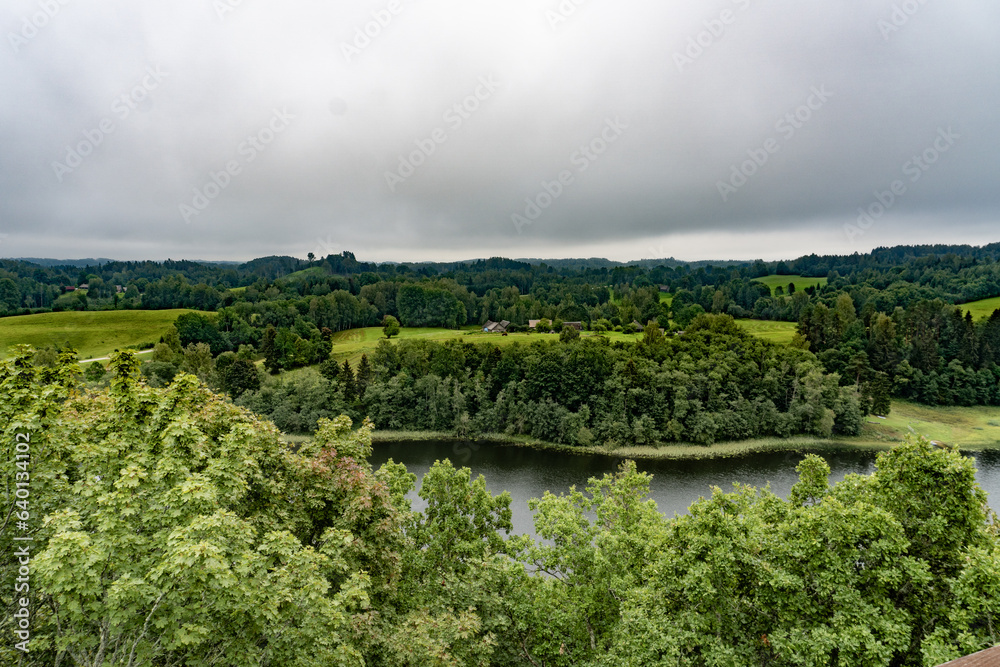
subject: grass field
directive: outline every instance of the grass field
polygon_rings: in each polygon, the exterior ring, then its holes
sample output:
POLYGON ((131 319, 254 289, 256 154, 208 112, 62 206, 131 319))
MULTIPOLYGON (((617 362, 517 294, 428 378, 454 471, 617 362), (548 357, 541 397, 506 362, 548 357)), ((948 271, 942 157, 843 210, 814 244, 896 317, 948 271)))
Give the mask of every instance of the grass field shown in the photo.
MULTIPOLYGON (((484 435, 479 439, 530 447, 561 450, 581 454, 611 454, 625 458, 674 459, 722 458, 767 451, 811 451, 818 452, 850 449, 873 451, 889 449, 901 443, 907 434, 914 433, 948 445, 954 445, 966 451, 996 448, 1000 442, 1000 408, 979 407, 973 408, 933 408, 896 400, 886 421, 870 416, 861 437, 826 437, 796 436, 789 438, 768 438, 731 442, 722 442, 707 446, 679 443, 659 447, 643 446, 628 446, 610 450, 600 447, 577 448, 536 441, 524 436, 511 436, 503 434, 484 435)), ((377 442, 435 440, 448 440, 455 437, 450 433, 376 431, 372 438, 377 442)))
POLYGON ((950 444, 965 448, 997 447, 1000 442, 1000 407, 932 407, 901 401, 893 401, 892 409, 887 418, 869 417, 867 430, 872 437, 898 441, 908 433, 915 433, 946 444, 950 444))
POLYGON ((754 281, 763 283, 769 287, 773 294, 776 287, 780 286, 784 288, 787 294, 788 283, 794 283, 797 292, 811 286, 824 286, 828 283, 828 278, 809 278, 798 275, 771 275, 763 278, 755 278, 754 281))
POLYGON ((737 320, 739 325, 750 333, 758 337, 780 344, 787 344, 791 342, 796 332, 797 323, 788 322, 745 319, 737 320))
MULTIPOLYGON (((417 339, 442 342, 449 339, 458 338, 465 342, 490 342, 501 346, 521 342, 527 343, 536 340, 558 340, 558 334, 512 333, 507 336, 483 333, 478 326, 467 326, 457 330, 438 328, 402 328, 400 334, 392 339, 417 339)), ((333 355, 338 361, 349 360, 354 366, 363 354, 370 354, 383 336, 381 327, 370 327, 337 332, 333 338, 333 355)), ((634 340, 635 336, 629 338, 634 340)))
POLYGON ((996 297, 988 299, 968 303, 961 305, 965 312, 971 312, 974 319, 989 318, 995 310, 1000 309, 1000 297, 996 297))
POLYGON ((37 348, 49 346, 61 346, 67 342, 77 350, 81 360, 107 356, 116 349, 156 341, 169 330, 171 325, 180 314, 193 311, 185 310, 135 311, 121 311, 64 312, 0 318, 0 354, 4 358, 10 356, 12 346, 18 344, 29 344, 37 348))
MULTIPOLYGON (((507 336, 482 333, 479 327, 467 326, 457 330, 438 328, 403 328, 399 336, 392 339, 418 339, 434 341, 441 341, 458 338, 465 342, 489 342, 502 346, 520 342, 527 343, 538 340, 558 340, 558 334, 512 333, 507 336)), ((354 366, 363 354, 371 354, 378 342, 383 336, 381 327, 368 327, 337 332, 332 339, 333 345, 332 356, 339 361, 349 360, 354 366)), ((738 324, 754 335, 781 344, 786 344, 792 340, 796 330, 795 323, 756 320, 737 320, 738 324)), ((608 332, 603 334, 612 341, 636 342, 642 334, 627 334, 619 332, 608 332)), ((598 335, 592 332, 582 332, 583 337, 598 335)))

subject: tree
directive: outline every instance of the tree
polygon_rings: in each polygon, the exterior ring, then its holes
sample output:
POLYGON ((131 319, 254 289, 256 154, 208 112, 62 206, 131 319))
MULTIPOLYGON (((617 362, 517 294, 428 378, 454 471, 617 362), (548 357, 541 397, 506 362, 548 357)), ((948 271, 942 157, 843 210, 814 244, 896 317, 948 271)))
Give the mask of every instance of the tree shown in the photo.
POLYGON ((394 336, 399 334, 401 329, 399 321, 391 315, 386 315, 383 320, 383 333, 387 339, 391 339, 394 336))
POLYGON ((355 381, 355 390, 359 398, 363 398, 366 390, 372 381, 373 376, 372 368, 369 362, 366 354, 363 353, 357 369, 355 381))
POLYGON ((349 402, 354 400, 357 396, 357 391, 355 375, 349 361, 345 359, 338 375, 340 381, 343 388, 344 398, 349 402))
POLYGON ((539 333, 549 333, 552 329, 552 324, 550 320, 543 318, 537 322, 535 329, 539 333))
POLYGON ((95 361, 90 364, 85 372, 85 376, 88 382, 98 382, 102 380, 106 373, 104 365, 95 361))
POLYGON ((340 365, 336 360, 331 357, 325 360, 320 364, 319 371, 322 376, 331 382, 339 376, 340 370, 340 365))
MULTIPOLYGON (((291 453, 275 428, 199 386, 194 377, 184 374, 167 391, 137 383, 139 363, 129 353, 116 353, 110 364, 114 375, 110 390, 85 396, 71 396, 68 358, 51 376, 32 372, 20 360, 0 366, 0 407, 4 423, 32 424, 32 518, 32 552, 30 664, 94 666, 111 664, 288 665, 362 665, 369 605, 391 591, 403 544, 399 512, 386 485, 377 479, 364 457, 370 438, 369 425, 355 433, 345 420, 323 423, 315 439, 291 453)), ((0 577, 12 591, 17 559, 0 561, 0 577)), ((0 662, 13 665, 19 661, 9 641, 0 646, 0 662)), ((10 527, 0 531, 2 548, 13 554, 10 527)), ((16 610, 10 595, 2 595, 5 618, 16 610)), ((13 485, 13 472, 0 472, 13 485)))
POLYGON ((260 389, 261 384, 260 375, 255 364, 245 359, 237 358, 225 369, 225 385, 229 394, 236 398, 248 391, 255 391, 260 389))
POLYGON ((21 294, 16 282, 10 278, 6 277, 0 279, 0 310, 5 311, 16 311, 21 305, 21 294))
POLYGON ((563 326, 559 336, 560 341, 564 343, 574 342, 580 338, 580 332, 574 326, 563 326))

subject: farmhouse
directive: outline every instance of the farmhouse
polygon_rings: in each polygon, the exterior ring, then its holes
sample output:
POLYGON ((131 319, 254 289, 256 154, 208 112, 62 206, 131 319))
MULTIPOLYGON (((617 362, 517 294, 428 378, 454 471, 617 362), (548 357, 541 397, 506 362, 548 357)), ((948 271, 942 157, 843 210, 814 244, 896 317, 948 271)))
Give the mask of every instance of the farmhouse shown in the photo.
POLYGON ((494 322, 490 320, 483 325, 483 333, 506 333, 510 323, 509 321, 505 320, 498 322, 494 322))

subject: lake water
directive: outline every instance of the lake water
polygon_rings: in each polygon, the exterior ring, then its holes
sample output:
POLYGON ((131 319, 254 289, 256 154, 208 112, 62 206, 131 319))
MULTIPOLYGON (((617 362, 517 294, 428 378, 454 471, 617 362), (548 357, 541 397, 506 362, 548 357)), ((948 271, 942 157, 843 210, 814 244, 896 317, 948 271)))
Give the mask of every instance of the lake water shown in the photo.
MULTIPOLYGON (((565 492, 573 485, 583 491, 589 478, 615 471, 621 458, 601 455, 577 455, 494 444, 431 441, 375 444, 371 461, 376 468, 390 458, 406 465, 409 471, 418 475, 418 482, 436 460, 450 459, 455 466, 471 468, 474 477, 482 473, 491 493, 511 492, 514 532, 534 534, 532 517, 527 505, 528 499, 539 497, 547 490, 557 494, 565 492)), ((660 510, 669 516, 686 513, 688 506, 701 497, 710 496, 713 485, 731 492, 733 482, 761 487, 769 483, 774 492, 785 498, 798 477, 795 468, 805 455, 794 453, 762 453, 740 457, 706 460, 673 460, 637 461, 639 470, 652 474, 651 495, 660 510)), ((869 474, 874 470, 875 454, 851 451, 821 453, 831 466, 831 483, 839 481, 848 473, 869 474)), ((988 493, 991 506, 1000 512, 1000 449, 970 454, 976 459, 979 483, 988 493)), ((413 509, 423 509, 423 502, 413 494, 413 509)))

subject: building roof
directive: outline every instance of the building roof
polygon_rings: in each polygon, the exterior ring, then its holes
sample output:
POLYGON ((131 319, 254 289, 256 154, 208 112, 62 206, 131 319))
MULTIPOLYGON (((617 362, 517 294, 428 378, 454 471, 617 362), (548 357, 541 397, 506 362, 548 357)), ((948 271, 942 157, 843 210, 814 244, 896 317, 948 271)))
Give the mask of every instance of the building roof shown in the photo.
POLYGON ((1000 645, 992 648, 942 664, 938 667, 997 667, 1000 663, 1000 645))

